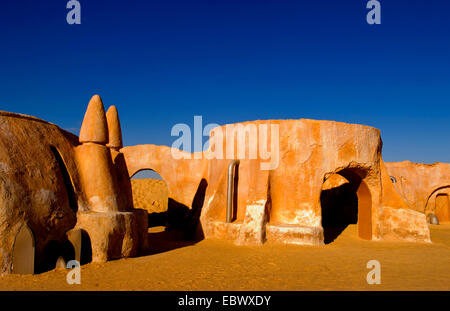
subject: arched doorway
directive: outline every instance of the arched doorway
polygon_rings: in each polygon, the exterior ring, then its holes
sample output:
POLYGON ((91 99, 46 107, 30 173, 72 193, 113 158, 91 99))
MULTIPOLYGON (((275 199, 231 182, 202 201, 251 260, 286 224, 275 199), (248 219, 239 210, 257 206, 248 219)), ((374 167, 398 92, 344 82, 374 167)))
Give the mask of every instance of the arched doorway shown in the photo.
POLYGON ((440 223, 446 222, 450 222, 450 209, 449 198, 448 194, 444 194, 438 193, 435 200, 435 214, 438 219, 440 223))
POLYGON ((36 267, 36 273, 41 273, 53 270, 53 269, 65 267, 66 263, 71 260, 75 259, 75 250, 73 245, 67 240, 60 241, 54 240, 50 240, 44 248, 39 261, 36 267))
POLYGON ((82 265, 92 262, 92 247, 90 238, 87 232, 82 229, 72 229, 67 234, 67 238, 60 241, 52 240, 48 242, 44 249, 42 259, 40 263, 37 267, 37 273, 41 273, 50 271, 56 268, 66 268, 68 263, 72 260, 76 260, 82 265))
POLYGON ((350 225, 357 224, 358 236, 364 239, 371 239, 372 235, 372 221, 371 217, 372 213, 371 209, 372 201, 370 191, 363 179, 365 172, 349 169, 345 169, 329 176, 324 182, 320 198, 322 217, 322 225, 324 232, 324 243, 328 244, 332 242, 350 225))
POLYGON ((88 233, 82 229, 78 228, 70 231, 67 234, 68 241, 70 242, 74 249, 74 259, 78 261, 82 265, 92 262, 92 246, 90 237, 88 233))
POLYGON ((153 254, 166 251, 171 249, 190 245, 203 238, 203 234, 199 224, 199 220, 204 201, 207 185, 206 180, 202 179, 199 184, 190 207, 169 197, 169 192, 168 185, 158 173, 150 169, 141 169, 131 177, 131 182, 134 208, 145 209, 148 213, 148 240, 151 247, 150 253, 153 254))
POLYGON ((435 189, 427 196, 424 211, 426 215, 431 214, 435 215, 439 223, 444 222, 450 222, 450 185, 444 185, 435 189))
POLYGON ((18 233, 15 238, 13 249, 13 260, 12 273, 19 274, 34 274, 35 256, 35 241, 33 233, 29 227, 25 223, 18 233))
POLYGON ((156 172, 150 169, 144 169, 135 173, 131 178, 131 184, 134 208, 147 210, 149 217, 149 223, 148 221, 149 228, 154 228, 155 231, 162 230, 166 227, 168 220, 169 199, 168 192, 168 186, 161 176, 156 172), (154 227, 164 227, 159 229, 154 227))

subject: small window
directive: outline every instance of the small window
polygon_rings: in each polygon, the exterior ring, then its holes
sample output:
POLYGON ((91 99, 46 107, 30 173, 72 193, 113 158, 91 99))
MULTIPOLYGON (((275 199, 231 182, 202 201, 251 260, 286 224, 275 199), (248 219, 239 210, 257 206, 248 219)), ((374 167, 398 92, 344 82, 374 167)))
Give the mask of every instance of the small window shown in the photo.
POLYGON ((397 181, 395 177, 394 176, 390 176, 390 178, 392 182, 392 183, 396 183, 397 181))

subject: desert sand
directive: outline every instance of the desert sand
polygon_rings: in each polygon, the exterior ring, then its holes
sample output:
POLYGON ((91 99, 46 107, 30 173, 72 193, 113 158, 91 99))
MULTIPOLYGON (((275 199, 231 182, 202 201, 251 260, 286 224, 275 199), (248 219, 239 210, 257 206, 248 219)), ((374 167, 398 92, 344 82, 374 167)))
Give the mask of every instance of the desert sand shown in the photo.
MULTIPOLYGON (((164 227, 149 228, 149 240, 150 250, 145 256, 116 260, 103 263, 89 263, 81 267, 81 285, 68 285, 66 281, 67 269, 57 269, 37 275, 10 275, 0 276, 0 290, 35 290, 39 291, 54 290, 183 290, 295 290, 450 290, 450 224, 435 225, 430 225, 432 243, 413 243, 363 240, 357 237, 356 225, 349 226, 333 243, 322 246, 308 246, 267 243, 261 246, 236 246, 230 241, 208 239, 196 243, 183 241, 181 233, 174 231, 165 231, 164 227), (366 267, 367 261, 374 259, 381 263, 381 285, 368 285, 365 277, 369 271, 366 267)), ((132 180, 135 207, 146 209, 150 212, 162 212, 167 206, 165 202, 166 188, 164 182, 152 180, 132 180)))
POLYGON ((153 179, 132 179, 131 182, 132 186, 133 200, 133 205, 135 208, 147 210, 150 213, 157 213, 167 211, 168 205, 168 189, 166 184, 163 180, 153 179))

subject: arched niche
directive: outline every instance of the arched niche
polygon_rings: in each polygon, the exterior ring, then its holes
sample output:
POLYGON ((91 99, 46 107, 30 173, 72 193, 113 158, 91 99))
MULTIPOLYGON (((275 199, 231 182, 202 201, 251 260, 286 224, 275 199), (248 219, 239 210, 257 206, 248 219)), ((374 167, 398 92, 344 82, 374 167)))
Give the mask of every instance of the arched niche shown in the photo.
POLYGON ((19 231, 15 238, 13 249, 13 258, 12 273, 17 274, 34 274, 35 256, 35 241, 33 233, 31 229, 25 224, 24 224, 19 231))

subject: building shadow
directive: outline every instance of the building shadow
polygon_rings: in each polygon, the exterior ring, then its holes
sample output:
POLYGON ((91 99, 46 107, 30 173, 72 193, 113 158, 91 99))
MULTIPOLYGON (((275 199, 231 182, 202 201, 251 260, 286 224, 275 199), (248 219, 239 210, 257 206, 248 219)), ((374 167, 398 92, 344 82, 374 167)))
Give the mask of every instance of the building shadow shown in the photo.
POLYGON ((192 202, 192 209, 170 197, 168 201, 168 211, 159 213, 152 213, 148 215, 149 232, 148 235, 149 249, 145 255, 149 255, 169 251, 177 248, 189 246, 203 240, 204 236, 203 231, 201 227, 200 218, 205 198, 206 190, 208 183, 203 178, 200 182, 192 202))
POLYGON ((174 229, 170 229, 159 227, 163 229, 161 231, 151 232, 152 230, 148 233, 148 239, 149 247, 147 251, 142 255, 152 255, 169 251, 179 248, 185 247, 196 244, 198 242, 193 240, 189 241, 184 239, 184 233, 182 230, 174 229))
POLYGON ((66 262, 75 259, 75 251, 73 245, 67 240, 61 241, 51 240, 45 247, 42 256, 38 262, 35 266, 35 274, 38 274, 50 271, 55 269, 59 256, 66 262))

